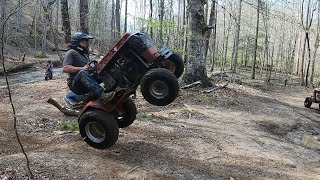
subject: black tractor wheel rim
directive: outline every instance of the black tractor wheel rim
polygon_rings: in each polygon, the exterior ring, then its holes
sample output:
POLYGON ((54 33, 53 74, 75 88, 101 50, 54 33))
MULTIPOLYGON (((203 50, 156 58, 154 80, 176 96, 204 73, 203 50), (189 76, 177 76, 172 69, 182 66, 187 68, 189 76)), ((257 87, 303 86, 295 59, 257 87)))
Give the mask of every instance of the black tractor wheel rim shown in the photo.
POLYGON ((105 139, 106 137, 106 133, 104 128, 99 123, 95 122, 89 122, 85 127, 85 131, 88 138, 95 143, 100 144, 98 143, 102 143, 105 139))
POLYGON ((155 81, 151 84, 150 93, 153 96, 158 99, 164 98, 164 97, 168 95, 169 91, 169 88, 167 84, 162 81, 158 80, 156 81, 155 81))
POLYGON ((173 61, 169 60, 164 60, 166 61, 162 61, 164 62, 162 63, 164 67, 165 68, 169 70, 174 73, 176 69, 176 67, 173 61))

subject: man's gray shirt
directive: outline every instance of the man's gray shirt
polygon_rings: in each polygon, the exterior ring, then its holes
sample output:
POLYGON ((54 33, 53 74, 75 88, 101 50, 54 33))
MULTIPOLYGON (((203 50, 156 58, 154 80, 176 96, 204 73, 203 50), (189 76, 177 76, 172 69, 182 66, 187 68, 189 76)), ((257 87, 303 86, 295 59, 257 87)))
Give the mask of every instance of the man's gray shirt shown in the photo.
MULTIPOLYGON (((70 65, 77 67, 82 67, 86 65, 87 65, 88 61, 88 58, 87 58, 79 53, 79 52, 73 49, 69 49, 64 57, 63 66, 70 65)), ((70 73, 69 76, 70 79, 73 79, 76 75, 78 73, 70 73)))

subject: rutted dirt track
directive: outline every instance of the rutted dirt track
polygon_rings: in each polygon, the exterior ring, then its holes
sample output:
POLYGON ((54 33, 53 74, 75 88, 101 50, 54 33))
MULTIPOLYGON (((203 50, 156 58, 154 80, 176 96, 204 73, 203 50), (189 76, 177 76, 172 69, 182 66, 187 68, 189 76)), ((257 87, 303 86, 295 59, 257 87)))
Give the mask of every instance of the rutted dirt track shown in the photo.
MULTIPOLYGON (((31 162, 31 169, 37 179, 177 179, 320 179, 320 149, 316 140, 310 144, 304 142, 305 135, 316 135, 320 133, 320 112, 315 104, 313 109, 307 109, 303 107, 304 98, 309 94, 307 89, 296 87, 271 86, 270 91, 264 92, 257 86, 231 84, 226 88, 205 95, 197 88, 181 91, 181 96, 173 103, 166 107, 158 107, 147 104, 140 95, 135 101, 139 112, 137 120, 128 128, 121 129, 119 139, 114 146, 106 150, 97 150, 90 147, 81 139, 79 133, 56 134, 60 122, 76 122, 76 118, 65 116, 46 101, 50 96, 59 101, 68 90, 65 81, 66 77, 62 76, 51 81, 42 81, 29 84, 21 84, 12 86, 14 100, 17 112, 18 128, 21 138, 31 162)), ((13 131, 13 121, 6 89, 1 89, 0 98, 0 178, 11 177, 18 179, 26 178, 28 174, 26 170, 25 159, 21 153, 13 131)), ((259 84, 259 80, 248 84, 259 84)))

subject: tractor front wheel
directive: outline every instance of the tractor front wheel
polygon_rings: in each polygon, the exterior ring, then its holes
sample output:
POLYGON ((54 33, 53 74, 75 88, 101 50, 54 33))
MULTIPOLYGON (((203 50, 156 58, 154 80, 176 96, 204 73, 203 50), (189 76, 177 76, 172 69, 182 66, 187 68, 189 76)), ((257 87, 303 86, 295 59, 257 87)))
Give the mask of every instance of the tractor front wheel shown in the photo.
POLYGON ((142 94, 146 101, 147 101, 151 104, 158 106, 164 106, 169 104, 175 100, 178 95, 179 88, 179 84, 176 76, 170 70, 163 68, 156 68, 148 71, 144 76, 142 80, 141 86, 141 90, 142 94))
POLYGON ((137 113, 137 109, 135 104, 131 98, 127 98, 123 103, 122 108, 119 108, 116 112, 116 120, 118 124, 119 128, 124 128, 129 126, 133 123, 136 118, 137 113))
POLYGON ((174 75, 178 78, 183 74, 184 68, 184 64, 183 60, 180 56, 176 54, 173 54, 169 56, 168 59, 164 60, 162 63, 163 67, 169 70, 174 73, 174 75))

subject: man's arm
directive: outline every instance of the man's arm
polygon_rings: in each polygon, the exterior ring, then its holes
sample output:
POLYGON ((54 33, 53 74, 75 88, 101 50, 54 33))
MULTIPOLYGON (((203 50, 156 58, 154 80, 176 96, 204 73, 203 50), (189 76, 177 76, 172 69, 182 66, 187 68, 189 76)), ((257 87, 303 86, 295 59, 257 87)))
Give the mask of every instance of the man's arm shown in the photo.
POLYGON ((88 69, 88 65, 87 65, 83 67, 77 67, 70 65, 65 65, 63 68, 63 72, 66 73, 76 73, 80 71, 81 70, 87 70, 88 69))

